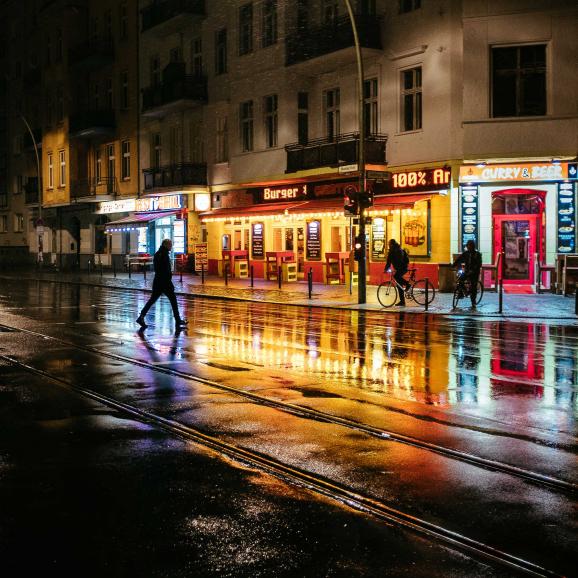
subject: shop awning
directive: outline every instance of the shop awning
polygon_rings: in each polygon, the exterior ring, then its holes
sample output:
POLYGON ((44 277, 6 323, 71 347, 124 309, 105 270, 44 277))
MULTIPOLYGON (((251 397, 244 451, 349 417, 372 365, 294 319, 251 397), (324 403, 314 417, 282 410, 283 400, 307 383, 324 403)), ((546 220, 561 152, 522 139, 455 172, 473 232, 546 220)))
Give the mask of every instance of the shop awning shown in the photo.
MULTIPOLYGON (((263 216, 276 216, 318 213, 343 213, 344 207, 343 199, 339 198, 316 199, 290 203, 273 203, 266 205, 255 205, 239 208, 216 209, 202 213, 200 216, 203 221, 220 220, 230 220, 263 216)), ((368 211, 392 208, 413 208, 415 202, 430 199, 433 193, 426 194, 386 195, 374 198, 374 204, 368 211)))
POLYGON ((159 219, 173 216, 178 214, 181 211, 166 211, 164 212, 157 212, 139 213, 113 221, 105 224, 105 230, 108 232, 127 231, 129 230, 147 226, 149 222, 159 219))

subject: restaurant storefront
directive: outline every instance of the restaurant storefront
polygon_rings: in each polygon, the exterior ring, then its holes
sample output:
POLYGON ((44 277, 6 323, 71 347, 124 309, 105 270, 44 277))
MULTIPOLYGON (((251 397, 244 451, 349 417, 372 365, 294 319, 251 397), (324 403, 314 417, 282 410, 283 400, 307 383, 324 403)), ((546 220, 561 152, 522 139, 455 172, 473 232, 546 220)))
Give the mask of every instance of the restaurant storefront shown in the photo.
MULTIPOLYGON (((310 270, 315 282, 346 283, 350 271, 356 271, 351 255, 352 241, 358 233, 358 219, 347 215, 344 209, 344 195, 347 188, 357 186, 355 175, 328 181, 309 181, 267 185, 227 192, 227 206, 200 214, 208 242, 207 268, 210 274, 223 274, 225 263, 229 263, 229 272, 235 275, 235 260, 245 260, 256 278, 275 279, 285 263, 291 263, 297 280, 306 278, 310 270)), ((421 274, 437 282, 437 261, 447 262, 450 248, 449 227, 450 200, 447 191, 451 185, 451 171, 448 167, 418 171, 368 174, 368 184, 374 191, 374 205, 367 210, 367 257, 369 282, 375 284, 382 280, 389 239, 395 238, 406 248, 421 274)))
POLYGON ((555 162, 547 163, 528 163, 515 164, 491 164, 465 165, 460 168, 459 221, 461 247, 470 239, 475 241, 483 255, 484 263, 495 262, 499 252, 503 255, 503 280, 505 285, 530 286, 536 283, 536 263, 555 263, 559 255, 571 255, 576 253, 576 163, 555 162))

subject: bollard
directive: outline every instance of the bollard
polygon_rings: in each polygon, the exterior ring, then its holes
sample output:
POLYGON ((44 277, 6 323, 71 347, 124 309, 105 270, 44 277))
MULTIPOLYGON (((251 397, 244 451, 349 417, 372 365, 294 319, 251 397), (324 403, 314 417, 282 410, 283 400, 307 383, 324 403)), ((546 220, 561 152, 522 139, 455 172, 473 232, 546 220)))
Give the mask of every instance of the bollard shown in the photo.
POLYGON ((499 313, 502 314, 503 308, 503 281, 501 278, 499 281, 499 296, 498 294, 499 300, 499 313))
POLYGON ((115 279, 116 277, 116 262, 113 258, 112 260, 113 276, 115 279))
POLYGON ((224 282, 226 287, 228 284, 228 274, 229 272, 228 267, 228 263, 225 263, 224 266, 224 282))
POLYGON ((277 269, 278 287, 280 289, 281 289, 282 281, 282 268, 280 265, 277 269))
POLYGON ((129 261, 127 268, 128 266, 128 278, 131 279, 131 265, 129 261))
POLYGON ((425 309, 426 313, 428 311, 429 301, 429 280, 426 276, 425 281, 425 309))
POLYGON ((204 285, 205 280, 204 275, 205 270, 204 269, 204 263, 202 263, 201 266, 201 283, 204 285))
POLYGON ((147 265, 143 265, 143 276, 145 281, 146 281, 147 271, 147 265))
POLYGON ((91 274, 91 261, 89 258, 88 263, 88 276, 92 275, 91 274))
POLYGON ((313 279, 312 268, 310 268, 308 274, 308 291, 309 299, 313 298, 312 297, 312 289, 313 279))
POLYGON ((252 264, 250 267, 250 287, 253 288, 254 286, 254 268, 252 264))

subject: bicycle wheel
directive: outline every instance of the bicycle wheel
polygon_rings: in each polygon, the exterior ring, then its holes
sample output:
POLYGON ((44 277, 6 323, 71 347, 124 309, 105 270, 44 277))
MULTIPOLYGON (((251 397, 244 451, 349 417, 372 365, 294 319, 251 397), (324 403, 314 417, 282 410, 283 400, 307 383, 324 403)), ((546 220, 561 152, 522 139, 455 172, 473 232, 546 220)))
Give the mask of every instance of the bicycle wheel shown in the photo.
POLYGON ((435 297, 435 290, 432 284, 424 279, 420 279, 413 284, 411 288, 411 295, 413 299, 417 304, 425 306, 426 300, 426 283, 427 285, 428 305, 432 303, 435 297))
POLYGON ((396 304, 397 298, 397 290, 395 285, 392 281, 388 281, 379 285, 377 291, 377 297, 380 304, 384 307, 390 307, 396 304))
POLYGON ((477 286, 476 305, 478 305, 481 301, 483 296, 484 290, 484 289, 483 285, 481 281, 478 281, 477 286))
POLYGON ((452 309, 456 309, 458 305, 460 298, 461 300, 464 296, 464 292, 462 287, 458 284, 454 292, 453 296, 452 309))

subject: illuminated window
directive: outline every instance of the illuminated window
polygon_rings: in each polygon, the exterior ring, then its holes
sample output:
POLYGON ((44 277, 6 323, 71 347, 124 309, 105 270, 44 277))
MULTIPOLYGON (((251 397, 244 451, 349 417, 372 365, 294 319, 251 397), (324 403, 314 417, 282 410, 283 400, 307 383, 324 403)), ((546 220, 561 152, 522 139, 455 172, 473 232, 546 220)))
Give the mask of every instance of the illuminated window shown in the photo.
POLYGON ((66 163, 65 150, 61 150, 59 153, 59 186, 62 187, 66 186, 66 163))
POLYGON ((263 47, 271 46, 277 42, 277 0, 264 0, 262 7, 262 23, 263 47))
POLYGON ((48 164, 48 188, 53 190, 54 186, 54 173, 53 156, 52 152, 47 154, 48 164))
POLYGON ((218 75, 223 74, 227 72, 227 32, 226 28, 216 31, 215 40, 215 74, 218 75))
POLYGON ((239 7, 239 55, 243 55, 252 52, 253 48, 253 11, 252 2, 239 7))
POLYGON ((335 88, 324 92, 324 105, 325 127, 325 131, 326 137, 330 140, 334 140, 340 133, 340 88, 335 88))
POLYGON ((278 118, 277 114, 278 104, 278 99, 277 95, 272 95, 264 97, 264 118, 266 142, 266 147, 271 148, 277 146, 278 126, 278 118))
POLYGON ((541 116, 545 115, 547 111, 546 86, 546 45, 531 45, 525 46, 492 48, 492 117, 541 116))
POLYGON ((400 13, 406 13, 420 8, 421 6, 421 0, 400 0, 400 13))
POLYGON ((412 131, 417 130, 422 128, 422 70, 420 66, 409 70, 402 71, 401 76, 401 107, 402 111, 401 126, 402 132, 412 131))
POLYGON ((377 79, 372 79, 364 80, 364 129, 366 135, 377 134, 378 130, 378 84, 377 79))
POLYGON ((122 179, 126 180, 130 179, 131 174, 130 167, 130 158, 131 154, 130 149, 130 141, 124 141, 121 143, 122 153, 122 167, 121 165, 122 179))
POLYGON ((252 151, 253 149, 253 101, 247 101, 240 104, 241 139, 241 147, 243 152, 252 151))
POLYGON ((115 176, 115 151, 114 144, 106 144, 107 160, 107 175, 110 183, 114 180, 115 176))

